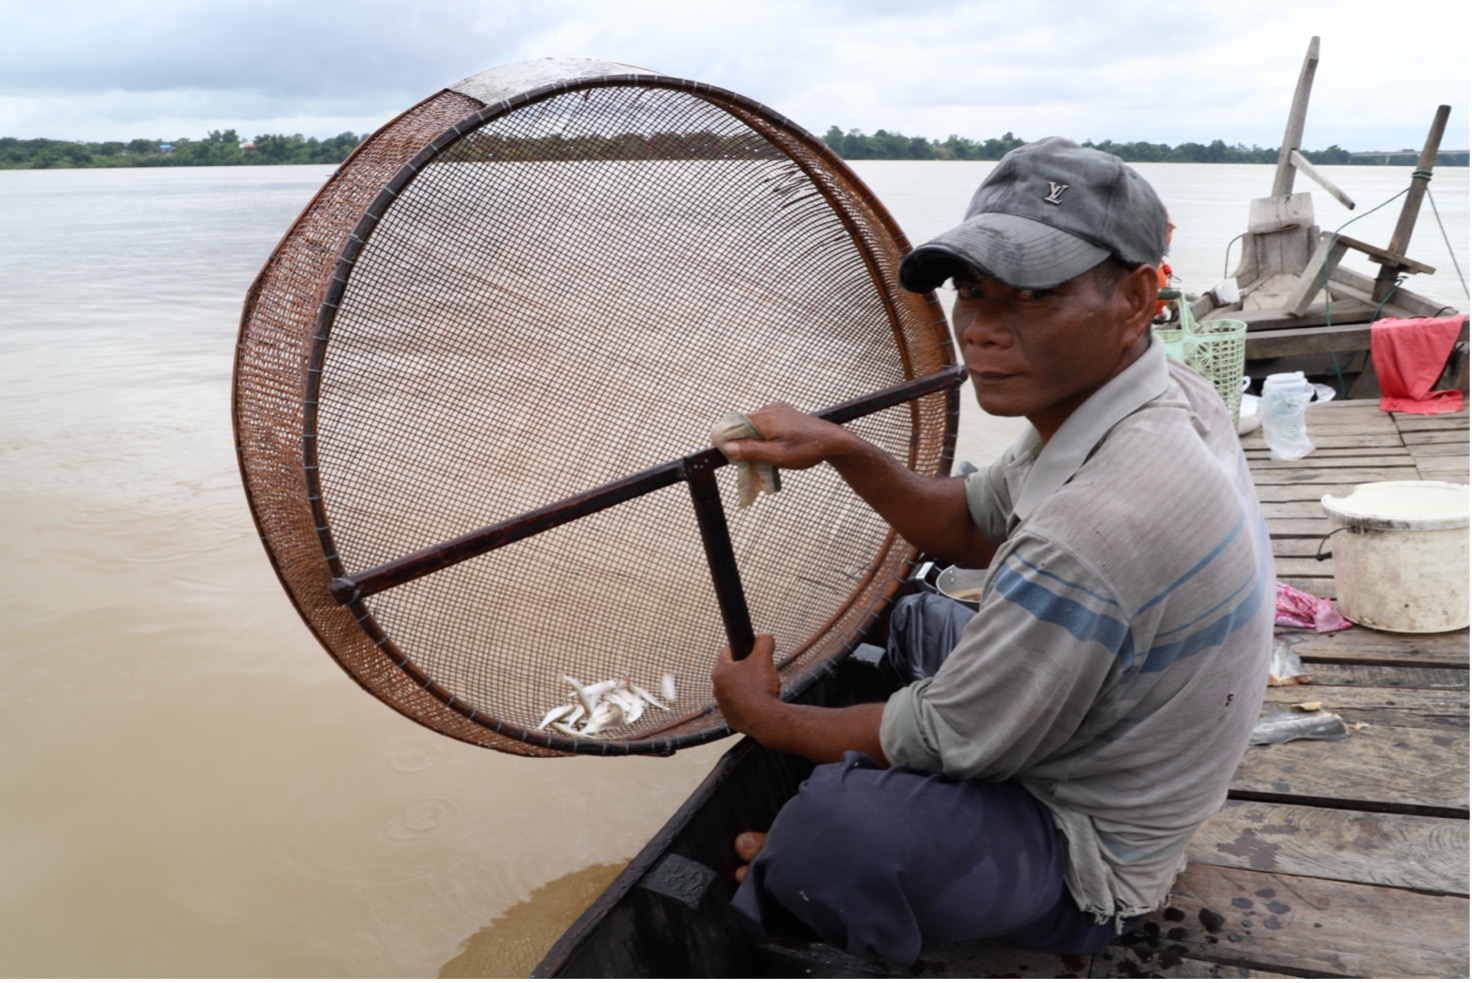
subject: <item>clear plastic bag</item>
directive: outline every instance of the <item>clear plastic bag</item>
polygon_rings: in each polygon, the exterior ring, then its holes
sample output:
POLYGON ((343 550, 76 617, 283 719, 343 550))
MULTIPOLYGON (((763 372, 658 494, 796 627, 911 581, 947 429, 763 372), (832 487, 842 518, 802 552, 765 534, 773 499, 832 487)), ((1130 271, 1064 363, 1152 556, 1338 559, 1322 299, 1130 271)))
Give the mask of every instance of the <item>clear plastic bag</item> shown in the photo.
POLYGON ((1321 709, 1309 712, 1288 709, 1271 711, 1262 715, 1253 729, 1250 744, 1255 745, 1277 744, 1295 740, 1312 740, 1343 741, 1349 739, 1350 729, 1340 716, 1321 709))
POLYGON ((1276 641, 1271 657, 1267 685, 1271 687, 1306 684, 1311 681, 1311 677, 1305 671, 1301 661, 1294 651, 1291 638, 1276 641))
POLYGON ((1308 435, 1305 418, 1307 407, 1316 394, 1314 387, 1306 380, 1302 372, 1270 374, 1264 382, 1258 408, 1258 412, 1271 458, 1275 460, 1299 460, 1314 451, 1314 445, 1308 435))

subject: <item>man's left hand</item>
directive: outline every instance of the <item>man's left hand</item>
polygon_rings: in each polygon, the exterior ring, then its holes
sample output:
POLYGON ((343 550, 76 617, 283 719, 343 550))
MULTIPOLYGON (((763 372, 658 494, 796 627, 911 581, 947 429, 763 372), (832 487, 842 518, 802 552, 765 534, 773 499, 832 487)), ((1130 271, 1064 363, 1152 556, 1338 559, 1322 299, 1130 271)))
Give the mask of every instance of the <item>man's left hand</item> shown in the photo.
POLYGON ((749 656, 739 661, 733 659, 729 645, 722 650, 712 674, 712 680, 715 698, 724 718, 733 729, 741 733, 760 737, 754 733, 763 709, 774 703, 780 704, 781 683, 774 662, 774 638, 770 635, 757 635, 749 656))

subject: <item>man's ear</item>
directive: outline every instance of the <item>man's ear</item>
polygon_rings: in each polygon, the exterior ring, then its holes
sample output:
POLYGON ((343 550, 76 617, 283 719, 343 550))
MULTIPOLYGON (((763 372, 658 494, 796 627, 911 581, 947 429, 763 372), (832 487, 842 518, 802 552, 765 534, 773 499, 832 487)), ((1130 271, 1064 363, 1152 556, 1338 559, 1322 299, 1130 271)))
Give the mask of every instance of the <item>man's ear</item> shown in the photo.
POLYGON ((1159 275, 1156 267, 1146 264, 1140 264, 1130 271, 1119 284, 1116 296, 1120 317, 1121 337, 1127 348, 1139 339, 1149 328, 1153 320, 1159 297, 1159 275))

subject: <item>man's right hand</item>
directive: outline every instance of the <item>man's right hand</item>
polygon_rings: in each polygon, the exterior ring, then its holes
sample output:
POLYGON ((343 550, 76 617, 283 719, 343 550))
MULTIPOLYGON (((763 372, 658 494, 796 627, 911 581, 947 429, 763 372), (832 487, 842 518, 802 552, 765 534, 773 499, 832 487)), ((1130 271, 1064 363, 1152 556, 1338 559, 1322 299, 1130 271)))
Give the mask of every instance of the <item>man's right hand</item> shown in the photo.
POLYGON ((772 464, 782 469, 803 470, 851 452, 857 438, 843 427, 805 413, 786 403, 773 403, 746 415, 762 436, 761 440, 748 439, 731 441, 722 446, 723 453, 732 460, 772 464))
POLYGON ((966 500, 964 483, 960 478, 920 476, 872 443, 841 426, 803 412, 786 403, 772 403, 746 416, 764 439, 735 440, 721 446, 722 451, 732 461, 770 464, 782 469, 801 470, 826 462, 834 466, 848 485, 898 531, 905 540, 933 557, 975 568, 986 567, 995 550, 971 519, 966 500))

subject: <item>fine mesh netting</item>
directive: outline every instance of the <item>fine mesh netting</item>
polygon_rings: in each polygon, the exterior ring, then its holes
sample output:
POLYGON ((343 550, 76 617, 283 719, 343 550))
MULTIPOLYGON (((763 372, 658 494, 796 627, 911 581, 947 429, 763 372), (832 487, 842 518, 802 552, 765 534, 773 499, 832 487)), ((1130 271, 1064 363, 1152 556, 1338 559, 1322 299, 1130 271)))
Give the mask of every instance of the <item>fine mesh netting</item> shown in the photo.
MULTIPOLYGON (((462 740, 520 754, 666 752, 726 733, 710 692, 709 669, 726 636, 690 494, 682 480, 559 525, 563 507, 594 489, 707 450, 709 427, 721 414, 783 400, 811 412, 950 367, 952 353, 935 300, 899 291, 895 270, 906 245, 891 220, 844 165, 793 125, 732 93, 658 75, 584 73, 485 99, 487 73, 429 99, 371 137, 326 185, 264 268, 246 304, 236 371, 235 415, 241 465, 253 511, 285 587, 329 652, 375 696, 419 722, 462 740), (586 682, 622 676, 656 693, 666 672, 676 678, 676 703, 586 738, 538 728, 545 711, 568 700, 564 673, 586 682), (528 513, 552 519, 492 550, 445 559, 441 549, 489 527, 520 528, 528 513), (363 575, 418 557, 432 561, 382 588, 363 575)), ((784 474, 783 490, 737 512, 734 467, 716 471, 751 624, 774 637, 788 691, 852 648, 885 607, 914 555, 828 467, 784 474)), ((948 469, 957 409, 954 391, 934 393, 859 419, 849 426, 925 474, 948 469)))

